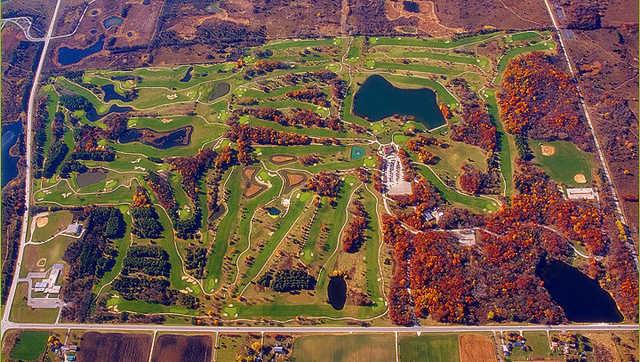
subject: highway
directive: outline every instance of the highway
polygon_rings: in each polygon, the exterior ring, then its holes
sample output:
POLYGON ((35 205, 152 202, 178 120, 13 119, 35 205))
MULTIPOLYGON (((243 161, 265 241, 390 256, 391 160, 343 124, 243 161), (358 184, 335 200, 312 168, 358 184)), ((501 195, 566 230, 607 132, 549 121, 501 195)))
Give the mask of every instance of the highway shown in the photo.
POLYGON ((23 217, 21 233, 13 280, 9 290, 2 320, 2 333, 5 329, 5 326, 8 322, 18 282, 18 276, 21 266, 29 227, 28 223, 30 210, 30 201, 32 181, 32 161, 33 157, 32 152, 33 128, 34 109, 38 91, 42 69, 46 60, 49 45, 54 29, 58 12, 61 4, 61 0, 57 0, 53 15, 47 32, 44 39, 43 46, 37 69, 34 74, 32 86, 30 93, 27 112, 26 143, 25 191, 24 195, 25 199, 25 205, 23 217))
POLYGON ((188 326, 145 324, 85 324, 79 323, 39 324, 7 322, 2 325, 3 331, 14 329, 44 330, 59 329, 113 331, 168 332, 181 333, 197 332, 217 333, 317 333, 321 334, 336 333, 449 333, 476 332, 565 331, 638 331, 640 326, 631 324, 609 324, 605 323, 593 324, 545 325, 534 325, 530 324, 516 325, 485 325, 479 326, 457 325, 427 326, 406 327, 398 326, 381 327, 345 326, 329 326, 323 325, 307 326, 188 326))

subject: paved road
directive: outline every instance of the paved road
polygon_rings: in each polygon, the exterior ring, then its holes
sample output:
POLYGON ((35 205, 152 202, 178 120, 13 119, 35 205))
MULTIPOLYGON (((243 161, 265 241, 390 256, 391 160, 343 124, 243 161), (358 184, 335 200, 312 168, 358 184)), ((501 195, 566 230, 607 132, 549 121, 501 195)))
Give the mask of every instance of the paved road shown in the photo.
POLYGON ((399 332, 410 333, 445 333, 478 332, 541 331, 611 331, 615 330, 622 331, 633 331, 639 329, 638 325, 626 324, 605 324, 545 325, 503 325, 469 326, 460 325, 444 326, 428 326, 406 327, 397 326, 383 327, 358 327, 350 326, 342 327, 320 326, 297 326, 289 327, 253 326, 178 326, 147 324, 85 324, 71 323, 49 324, 36 324, 8 322, 2 325, 2 330, 15 329, 31 329, 38 330, 65 329, 123 331, 132 331, 177 332, 184 333, 188 332, 253 333, 259 332, 272 333, 391 333, 399 332))
POLYGON ((4 326, 8 321, 18 281, 17 277, 20 271, 29 227, 28 223, 28 219, 30 211, 30 203, 32 171, 32 166, 31 162, 33 158, 32 153, 33 125, 34 112, 41 72, 46 59, 49 43, 53 33, 59 8, 62 0, 57 0, 56 6, 45 38, 37 69, 35 73, 29 99, 27 114, 26 151, 25 205, 23 217, 21 233, 13 280, 9 291, 2 321, 2 331, 5 331, 4 326))

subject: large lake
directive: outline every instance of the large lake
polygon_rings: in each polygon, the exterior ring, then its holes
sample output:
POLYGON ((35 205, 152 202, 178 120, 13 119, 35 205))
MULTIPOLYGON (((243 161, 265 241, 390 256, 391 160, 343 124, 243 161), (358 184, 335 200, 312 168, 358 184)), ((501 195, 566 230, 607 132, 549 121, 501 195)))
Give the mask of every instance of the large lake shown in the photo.
POLYGON ((10 156, 9 152, 23 132, 22 122, 19 121, 8 124, 2 125, 1 138, 2 145, 1 156, 2 168, 1 185, 3 188, 6 184, 17 176, 17 166, 18 158, 10 156))
POLYGON ((373 75, 367 78, 355 95, 354 100, 353 110, 355 114, 371 121, 377 121, 393 115, 408 116, 413 116, 416 121, 424 124, 427 128, 431 129, 445 124, 445 120, 438 106, 437 101, 436 93, 432 90, 428 88, 412 89, 397 88, 383 77, 378 75, 373 75))
POLYGON ((588 277, 577 269, 563 262, 555 260, 542 261, 537 270, 537 274, 542 278, 545 287, 551 295, 552 299, 562 307, 568 319, 574 322, 621 322, 623 319, 613 299, 605 290, 601 288, 597 281, 588 277))

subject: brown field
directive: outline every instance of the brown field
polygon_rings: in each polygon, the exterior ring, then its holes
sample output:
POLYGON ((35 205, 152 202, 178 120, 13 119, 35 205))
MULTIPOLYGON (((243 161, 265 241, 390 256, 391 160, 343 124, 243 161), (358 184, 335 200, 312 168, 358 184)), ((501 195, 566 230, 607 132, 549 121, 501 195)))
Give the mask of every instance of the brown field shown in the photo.
POLYGON ((151 361, 155 361, 159 362, 164 361, 187 361, 192 362, 203 361, 210 361, 212 356, 212 340, 211 336, 199 335, 201 336, 167 335, 161 335, 156 340, 151 361))
POLYGON ((153 336, 140 334, 102 333, 90 332, 83 335, 80 344, 78 351, 78 361, 105 362, 113 362, 117 361, 128 362, 144 362, 148 361, 153 336))
POLYGON ((295 156, 289 155, 274 155, 270 157, 270 162, 271 162, 278 165, 285 164, 296 160, 297 159, 295 156))
POLYGON ((436 1, 435 11, 438 18, 443 26, 454 28, 462 28, 466 31, 477 31, 486 28, 509 29, 522 29, 541 28, 552 25, 543 1, 529 0, 522 1, 514 0, 493 1, 489 0, 469 1, 463 0, 436 1))
POLYGON ((286 193, 290 192, 293 188, 301 184, 306 181, 307 177, 305 174, 301 173, 288 171, 285 170, 281 172, 285 177, 285 183, 283 192, 286 193))
POLYGON ((588 29, 569 30, 565 40, 568 52, 578 71, 578 80, 587 104, 597 136, 604 153, 630 229, 636 240, 638 236, 638 169, 637 165, 638 153, 638 76, 638 25, 637 12, 639 3, 626 0, 616 0, 609 3, 604 10, 601 27, 595 25, 588 29))
POLYGON ((497 361, 496 348, 490 337, 482 335, 468 334, 463 334, 459 336, 460 358, 460 362, 482 362, 497 361))
POLYGON ((613 332, 605 333, 585 333, 584 336, 588 338, 592 345, 595 360, 600 361, 607 361, 618 362, 635 360, 631 357, 637 358, 638 354, 638 334, 633 332, 613 332))
POLYGON ((450 36, 458 32, 462 32, 464 30, 460 28, 449 28, 441 24, 435 12, 435 5, 433 1, 425 0, 411 0, 419 6, 419 12, 417 13, 410 12, 405 10, 402 1, 389 1, 385 2, 385 10, 387 18, 391 21, 401 18, 413 18, 417 19, 417 32, 421 34, 427 34, 436 37, 441 37, 450 36))

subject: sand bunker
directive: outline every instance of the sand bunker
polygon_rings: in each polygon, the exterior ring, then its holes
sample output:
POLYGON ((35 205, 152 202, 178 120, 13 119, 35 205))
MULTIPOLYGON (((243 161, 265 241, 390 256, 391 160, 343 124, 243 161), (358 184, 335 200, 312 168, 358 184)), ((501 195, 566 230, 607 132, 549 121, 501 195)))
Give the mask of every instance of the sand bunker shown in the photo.
POLYGON ((39 228, 41 228, 47 225, 48 223, 48 217, 46 216, 40 216, 42 217, 38 217, 36 221, 36 226, 39 228))
POLYGON ((270 159, 271 162, 275 164, 282 164, 290 162, 296 160, 296 158, 295 156, 287 155, 273 155, 270 159))
POLYGON ((587 183, 587 180, 584 174, 580 173, 574 176, 574 180, 576 183, 583 184, 587 183))
POLYGON ((555 154, 555 147, 550 145, 541 145, 541 152, 543 156, 551 156, 555 154))

